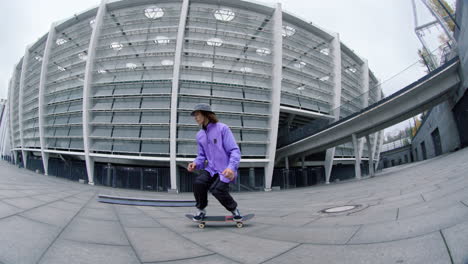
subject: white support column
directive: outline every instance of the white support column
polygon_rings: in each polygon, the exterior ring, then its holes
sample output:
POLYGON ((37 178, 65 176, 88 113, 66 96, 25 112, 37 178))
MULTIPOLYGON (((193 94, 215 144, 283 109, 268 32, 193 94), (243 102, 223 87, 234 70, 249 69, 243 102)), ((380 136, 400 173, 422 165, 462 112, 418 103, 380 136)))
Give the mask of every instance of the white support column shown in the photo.
POLYGON ((178 28, 174 61, 173 70, 172 84, 171 103, 170 126, 170 170, 171 188, 170 192, 178 193, 178 181, 177 183, 178 175, 176 158, 177 154, 177 120, 178 98, 179 83, 180 73, 180 69, 182 57, 182 53, 185 33, 185 28, 188 14, 189 0, 183 0, 178 28))
POLYGON ((374 170, 373 157, 374 155, 372 143, 370 137, 370 135, 367 135, 366 137, 368 152, 369 159, 368 163, 369 167, 369 176, 372 177, 374 176, 374 170))
MULTIPOLYGON (((369 106, 369 98, 370 94, 369 87, 369 72, 368 63, 367 59, 362 58, 363 62, 361 66, 361 84, 363 96, 362 97, 362 108, 365 108, 369 106)), ((364 143, 363 139, 359 139, 360 153, 360 157, 363 157, 364 143)))
MULTIPOLYGON (((374 166, 374 174, 376 170, 377 172, 378 163, 379 165, 380 152, 380 148, 383 143, 383 136, 384 130, 374 133, 373 152, 373 159, 376 163, 374 166), (382 142, 380 139, 382 136, 382 142)), ((376 90, 376 95, 377 93, 376 100, 379 101, 380 101, 382 97, 382 93, 381 86, 380 84, 375 88, 376 90)), ((381 83, 380 80, 379 83, 381 83)))
POLYGON ((94 185, 94 159, 90 155, 90 126, 89 122, 91 119, 91 114, 90 110, 91 106, 91 98, 92 80, 94 68, 94 60, 96 56, 96 49, 98 42, 100 32, 103 22, 106 11, 106 6, 107 0, 102 0, 98 9, 97 14, 95 20, 94 27, 91 36, 88 51, 88 57, 86 63, 85 69, 85 73, 83 91, 83 109, 82 113, 83 119, 83 137, 85 157, 86 166, 88 178, 88 184, 94 185))
POLYGON ((375 156, 376 163, 374 167, 374 171, 378 171, 377 170, 379 164, 381 148, 383 144, 384 138, 384 130, 377 132, 378 142, 377 144, 376 157, 375 156))
POLYGON ((269 161, 265 169, 265 191, 271 191, 272 180, 275 162, 277 137, 279 121, 281 92, 282 72, 282 53, 283 49, 282 25, 282 8, 280 3, 277 3, 277 5, 273 15, 273 57, 272 74, 271 76, 272 80, 271 103, 271 115, 269 127, 270 127, 269 136, 269 143, 267 149, 267 156, 269 161))
POLYGON ((24 141, 24 130, 23 123, 24 115, 23 117, 24 108, 23 101, 25 85, 24 85, 26 73, 27 73, 27 66, 29 58, 29 47, 30 46, 26 47, 25 53, 23 57, 21 71, 19 86, 19 93, 18 114, 19 118, 18 119, 19 124, 20 138, 23 160, 25 168, 27 167, 27 155, 26 151, 22 150, 25 148, 24 141))
POLYGON ((360 153, 361 153, 360 149, 360 145, 358 140, 356 136, 356 134, 352 134, 352 140, 354 149, 355 159, 355 171, 356 179, 361 179, 361 167, 360 169, 361 158, 360 153))
POLYGON ((1 145, 0 152, 2 156, 5 156, 6 142, 7 144, 6 138, 7 140, 8 135, 7 131, 9 119, 8 118, 9 111, 8 110, 8 104, 6 101, 4 108, 4 110, 2 114, 2 123, 3 125, 0 124, 2 129, 1 134, 0 141, 1 139, 1 145))
MULTIPOLYGON (((341 47, 340 43, 339 34, 336 34, 331 43, 331 51, 333 58, 333 74, 334 90, 332 106, 333 110, 333 114, 334 118, 333 122, 339 120, 340 116, 341 94, 342 89, 341 82, 341 72, 342 68, 341 63, 341 47)), ((333 167, 335 152, 336 148, 334 147, 326 150, 326 155, 324 164, 325 170, 325 181, 328 185, 331 176, 331 172, 333 167)))
POLYGON ((14 146, 13 125, 12 123, 14 119, 13 118, 13 81, 15 77, 15 70, 12 79, 10 79, 9 86, 8 104, 9 110, 9 123, 8 123, 10 134, 10 152, 11 152, 14 163, 16 164, 16 159, 15 154, 13 150, 14 146))
POLYGON ((45 98, 45 94, 47 77, 49 61, 50 56, 56 36, 55 23, 53 23, 50 28, 49 31, 45 47, 42 61, 40 78, 39 89, 38 107, 39 127, 39 135, 40 139, 41 153, 45 175, 48 175, 48 162, 49 154, 45 152, 47 146, 45 136, 45 111, 46 105, 45 98))
POLYGON ((285 169, 288 170, 289 170, 289 157, 287 156, 283 159, 285 159, 285 169))

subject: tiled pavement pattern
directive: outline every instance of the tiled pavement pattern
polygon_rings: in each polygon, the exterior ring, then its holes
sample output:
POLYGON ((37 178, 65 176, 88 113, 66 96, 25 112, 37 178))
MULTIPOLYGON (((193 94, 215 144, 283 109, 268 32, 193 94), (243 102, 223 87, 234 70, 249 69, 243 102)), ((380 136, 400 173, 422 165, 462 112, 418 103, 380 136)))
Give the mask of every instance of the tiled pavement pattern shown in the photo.
MULTIPOLYGON (((234 194, 243 213, 255 213, 256 217, 240 229, 228 224, 209 224, 203 231, 184 217, 184 213, 193 212, 193 208, 172 208, 142 207, 104 204, 96 201, 97 194, 107 194, 165 199, 193 199, 191 194, 152 193, 86 185, 17 168, 5 162, 0 162, 0 264, 25 263, 69 264, 80 263, 121 264, 138 263, 349 263, 468 263, 468 148, 429 160, 384 170, 377 177, 285 191, 234 194), (323 209, 350 204, 362 206, 352 212, 329 215, 319 212, 323 209)), ((208 214, 225 214, 224 210, 211 195, 208 214)))

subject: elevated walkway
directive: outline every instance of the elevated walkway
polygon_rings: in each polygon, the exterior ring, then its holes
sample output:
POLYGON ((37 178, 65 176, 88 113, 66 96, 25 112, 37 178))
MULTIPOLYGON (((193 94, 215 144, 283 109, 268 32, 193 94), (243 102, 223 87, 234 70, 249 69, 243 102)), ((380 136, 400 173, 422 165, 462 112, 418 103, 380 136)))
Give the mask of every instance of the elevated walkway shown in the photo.
POLYGON ((417 114, 429 109, 438 104, 448 99, 453 89, 457 87, 460 82, 458 73, 459 59, 456 57, 434 71, 397 92, 379 101, 360 111, 318 130, 306 132, 301 140, 287 142, 287 144, 277 148, 276 161, 282 160, 282 158, 306 152, 310 154, 325 150, 332 147, 348 142, 352 141, 352 135, 356 135, 357 138, 363 137, 396 124, 417 114))

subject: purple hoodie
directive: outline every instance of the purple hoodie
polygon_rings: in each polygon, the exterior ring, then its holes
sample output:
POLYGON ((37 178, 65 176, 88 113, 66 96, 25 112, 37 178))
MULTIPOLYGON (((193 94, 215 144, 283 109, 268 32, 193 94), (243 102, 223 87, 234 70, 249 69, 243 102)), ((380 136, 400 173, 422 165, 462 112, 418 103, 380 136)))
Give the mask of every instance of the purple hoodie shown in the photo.
POLYGON ((220 173, 229 167, 234 173, 235 177, 237 177, 237 171, 241 156, 240 150, 229 127, 222 123, 218 122, 216 123, 209 123, 205 129, 202 129, 198 132, 196 137, 198 145, 198 156, 194 161, 197 169, 203 169, 207 170, 210 174, 212 176, 217 173, 220 175, 220 180, 229 184, 230 180, 220 173), (205 160, 209 161, 207 167, 205 168, 205 160))

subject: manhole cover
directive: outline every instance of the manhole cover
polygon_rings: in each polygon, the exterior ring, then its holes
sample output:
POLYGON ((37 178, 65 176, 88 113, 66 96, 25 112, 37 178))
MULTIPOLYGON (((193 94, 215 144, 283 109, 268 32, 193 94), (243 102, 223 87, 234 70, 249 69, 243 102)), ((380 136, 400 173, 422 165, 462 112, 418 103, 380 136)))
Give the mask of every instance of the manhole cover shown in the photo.
POLYGON ((360 205, 343 205, 345 206, 340 206, 336 207, 328 208, 321 211, 323 213, 340 213, 348 211, 361 207, 360 205))

